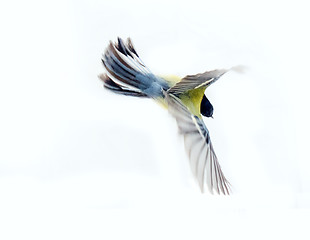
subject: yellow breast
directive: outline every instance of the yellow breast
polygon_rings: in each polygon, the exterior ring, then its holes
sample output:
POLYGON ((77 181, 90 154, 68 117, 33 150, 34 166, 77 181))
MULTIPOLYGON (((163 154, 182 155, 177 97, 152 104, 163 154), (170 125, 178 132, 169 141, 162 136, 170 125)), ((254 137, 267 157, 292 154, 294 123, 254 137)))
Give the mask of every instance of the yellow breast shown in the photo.
POLYGON ((180 99, 185 106, 187 106, 187 107, 192 114, 197 116, 200 118, 201 118, 200 109, 201 102, 206 88, 204 87, 201 88, 190 90, 179 96, 180 99))
MULTIPOLYGON (((183 93, 184 94, 179 95, 179 97, 182 102, 189 110, 192 114, 197 116, 201 119, 200 108, 201 103, 206 87, 201 87, 201 88, 190 90, 183 93)), ((168 83, 171 87, 181 80, 181 78, 177 76, 173 75, 168 75, 170 76, 165 76, 163 77, 168 83)), ((167 104, 165 100, 161 98, 157 99, 160 105, 164 107, 165 108, 167 108, 167 104)))

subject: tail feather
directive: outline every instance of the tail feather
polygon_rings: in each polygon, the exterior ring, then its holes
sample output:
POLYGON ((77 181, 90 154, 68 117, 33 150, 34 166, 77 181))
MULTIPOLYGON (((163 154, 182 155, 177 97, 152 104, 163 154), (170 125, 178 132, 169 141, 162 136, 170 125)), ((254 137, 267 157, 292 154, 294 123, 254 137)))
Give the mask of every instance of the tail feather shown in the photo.
POLYGON ((143 92, 135 91, 130 89, 126 89, 126 88, 118 84, 111 79, 108 75, 104 74, 103 74, 98 77, 104 82, 104 87, 115 93, 129 96, 142 97, 146 97, 148 96, 142 93, 143 92))
POLYGON ((128 65, 128 68, 124 63, 120 61, 120 57, 116 51, 115 52, 114 54, 113 49, 112 43, 108 48, 103 57, 102 61, 106 69, 110 75, 123 83, 139 89, 140 84, 142 83, 137 82, 136 78, 137 72, 132 69, 130 69, 128 65))
MULTIPOLYGON (((119 37, 116 43, 110 42, 102 58, 102 62, 107 72, 107 76, 123 90, 126 90, 121 92, 118 88, 117 92, 121 93, 135 92, 129 95, 137 95, 141 96, 146 95, 153 98, 160 96, 162 96, 162 89, 168 89, 168 85, 166 81, 160 78, 155 76, 145 65, 139 57, 130 39, 128 39, 126 43, 119 37)), ((116 85, 111 85, 114 87, 116 85)), ((116 92, 116 89, 113 90, 116 92)))
POLYGON ((128 38, 127 41, 127 45, 130 51, 133 53, 139 58, 139 56, 136 51, 134 47, 130 38, 128 38))
POLYGON ((118 37, 118 44, 115 45, 118 50, 126 56, 128 55, 133 58, 133 56, 130 51, 129 49, 124 43, 122 39, 118 37))

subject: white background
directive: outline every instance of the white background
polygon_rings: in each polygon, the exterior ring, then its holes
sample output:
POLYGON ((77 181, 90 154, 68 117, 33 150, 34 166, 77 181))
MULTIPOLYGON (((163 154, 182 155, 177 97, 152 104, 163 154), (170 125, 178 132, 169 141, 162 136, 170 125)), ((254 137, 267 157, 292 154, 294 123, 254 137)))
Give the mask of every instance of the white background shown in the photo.
POLYGON ((310 202, 309 105, 309 76, 308 69, 310 52, 309 15, 306 1, 104 1, 7 1, 0 4, 1 43, 0 48, 0 104, 1 108, 0 145, 0 239, 241 239, 271 239, 280 238, 309 239, 310 202), (103 70, 100 59, 110 39, 115 41, 117 37, 131 37, 140 56, 154 73, 160 75, 174 74, 184 76, 218 68, 227 68, 240 64, 245 66, 244 74, 229 72, 205 92, 215 108, 214 119, 205 119, 217 154, 223 170, 233 187, 234 195, 227 197, 201 194, 191 175, 181 139, 174 120, 165 110, 150 100, 114 95, 105 90, 97 77, 103 70))

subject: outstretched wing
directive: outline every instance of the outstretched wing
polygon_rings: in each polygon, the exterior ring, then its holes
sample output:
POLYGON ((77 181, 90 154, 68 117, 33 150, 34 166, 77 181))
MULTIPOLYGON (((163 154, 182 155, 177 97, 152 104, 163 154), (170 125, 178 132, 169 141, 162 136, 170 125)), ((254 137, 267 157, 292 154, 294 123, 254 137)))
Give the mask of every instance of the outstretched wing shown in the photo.
POLYGON ((177 83, 171 88, 170 88, 168 92, 175 95, 181 94, 189 90, 197 89, 202 87, 206 87, 208 86, 217 80, 224 74, 229 70, 223 69, 219 70, 217 70, 209 71, 202 73, 194 75, 188 75, 181 79, 181 81, 177 83))
POLYGON ((230 193, 229 183, 224 176, 216 156, 210 139, 209 132, 202 119, 190 113, 187 107, 183 105, 179 98, 172 94, 164 93, 168 104, 168 111, 175 117, 181 134, 184 135, 184 141, 186 150, 189 156, 191 170, 196 177, 203 193, 205 183, 212 194, 214 189, 218 194, 222 193, 225 195, 230 193))

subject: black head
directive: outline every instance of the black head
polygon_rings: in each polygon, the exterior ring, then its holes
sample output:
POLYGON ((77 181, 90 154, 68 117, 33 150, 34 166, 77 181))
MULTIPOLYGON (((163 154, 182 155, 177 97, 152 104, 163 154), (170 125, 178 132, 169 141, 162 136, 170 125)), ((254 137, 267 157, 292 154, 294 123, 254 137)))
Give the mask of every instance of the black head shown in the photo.
POLYGON ((213 115, 213 107, 209 100, 207 99, 205 95, 204 95, 202 100, 201 102, 200 111, 203 116, 208 117, 212 117, 213 115))

